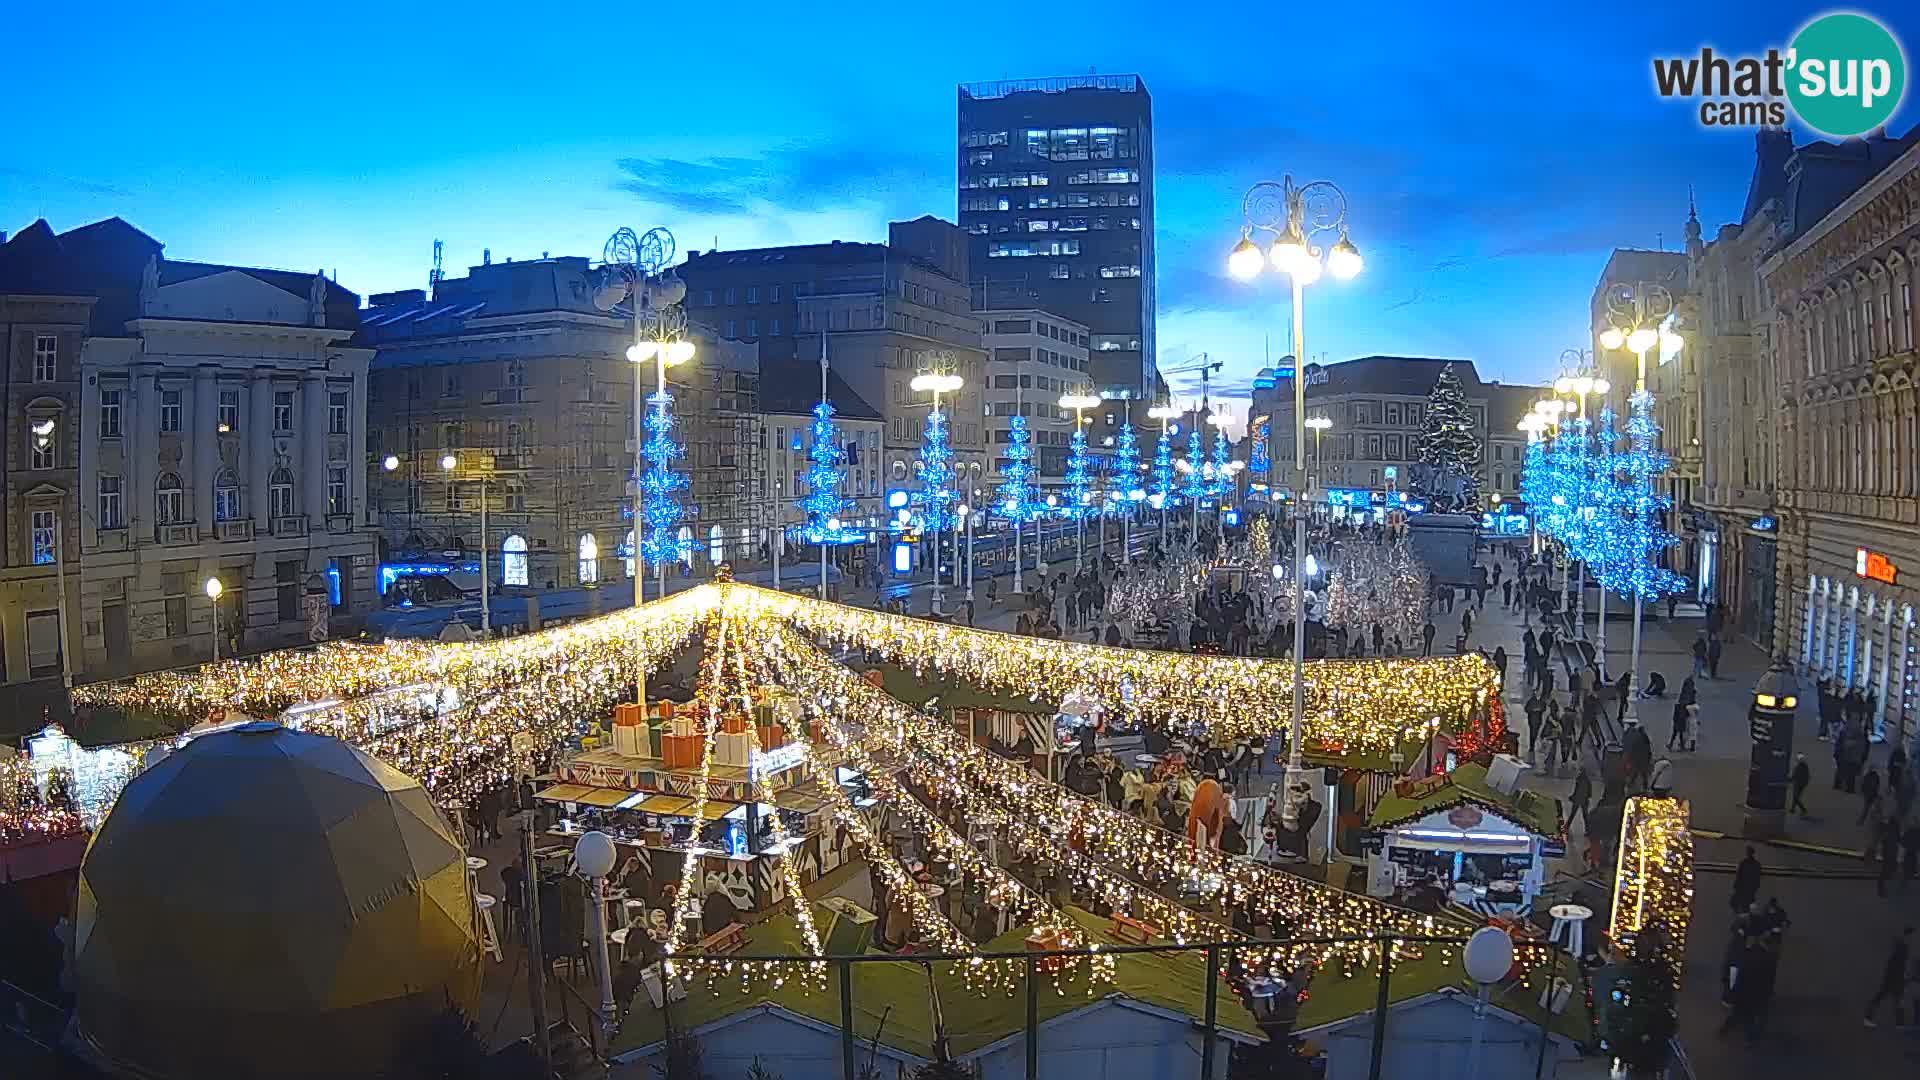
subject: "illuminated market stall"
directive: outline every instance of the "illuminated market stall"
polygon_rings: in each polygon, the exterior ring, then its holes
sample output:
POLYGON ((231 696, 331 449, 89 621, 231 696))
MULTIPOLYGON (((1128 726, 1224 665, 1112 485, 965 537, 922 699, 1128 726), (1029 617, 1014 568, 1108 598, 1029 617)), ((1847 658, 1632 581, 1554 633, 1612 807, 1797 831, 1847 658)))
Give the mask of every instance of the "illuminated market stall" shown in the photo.
POLYGON ((1486 915, 1526 914, 1545 881, 1545 858, 1554 846, 1564 853, 1564 830, 1555 801, 1541 794, 1516 789, 1517 771, 1504 764, 1512 759, 1497 758, 1492 772, 1478 764, 1462 764, 1451 772, 1402 783, 1374 807, 1369 843, 1379 846, 1369 857, 1368 893, 1430 912, 1449 902, 1486 915))

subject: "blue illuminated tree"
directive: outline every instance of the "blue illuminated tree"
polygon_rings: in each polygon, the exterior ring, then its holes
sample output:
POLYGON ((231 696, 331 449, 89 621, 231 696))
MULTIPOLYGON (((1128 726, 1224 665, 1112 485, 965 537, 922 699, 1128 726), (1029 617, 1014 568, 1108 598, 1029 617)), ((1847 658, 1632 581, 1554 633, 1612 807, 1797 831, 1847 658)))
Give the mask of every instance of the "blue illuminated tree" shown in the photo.
POLYGON ((1117 438, 1112 464, 1112 485, 1117 488, 1121 510, 1128 510, 1135 504, 1134 493, 1141 490, 1139 447, 1136 434, 1130 423, 1123 423, 1117 438))
POLYGON ((1520 486, 1520 495, 1536 527, 1542 532, 1549 532, 1545 514, 1548 508, 1547 445, 1545 438, 1531 438, 1526 447, 1520 486))
POLYGON ((1063 517, 1077 519, 1085 517, 1089 511, 1088 498, 1092 477, 1086 438, 1083 426, 1077 424, 1070 441, 1070 449, 1064 478, 1067 494, 1067 505, 1061 511, 1063 517))
POLYGON ((1660 564, 1664 552, 1679 541, 1664 525, 1660 517, 1672 501, 1656 491, 1655 480, 1667 472, 1671 460, 1658 446, 1660 429, 1652 414, 1653 396, 1641 390, 1630 398, 1630 415, 1626 426, 1627 450, 1618 456, 1619 471, 1624 478, 1621 533, 1615 545, 1617 564, 1608 566, 1614 590, 1627 596, 1652 601, 1685 591, 1686 578, 1660 564))
POLYGON ((1007 463, 1001 470, 1003 479, 998 489, 996 514, 1019 525, 1031 521, 1045 511, 1044 504, 1038 497, 1038 490, 1033 481, 1031 434, 1025 417, 1016 415, 1010 419, 1009 439, 1006 453, 1007 463))
POLYGON ((1231 445, 1225 429, 1216 427, 1211 464, 1211 472, 1207 482, 1207 495, 1219 504, 1232 492, 1231 445))
POLYGON ((1178 493, 1175 487, 1175 470, 1172 448, 1172 439, 1169 431, 1163 428, 1158 440, 1150 472, 1151 480, 1150 495, 1162 509, 1178 503, 1178 493))
POLYGON ((1205 499, 1207 492, 1205 472, 1208 467, 1204 457, 1201 433, 1196 429, 1189 432, 1185 461, 1188 466, 1181 495, 1184 501, 1196 505, 1205 499))
POLYGON ((923 433, 920 525, 922 532, 937 533, 951 527, 954 521, 958 496, 953 487, 952 453, 945 414, 937 408, 930 411, 923 433))
POLYGON ((672 469, 673 461, 684 456, 684 449, 673 436, 672 394, 661 391, 648 396, 648 412, 644 420, 645 439, 641 449, 649 465, 640 478, 644 537, 640 544, 641 555, 647 565, 658 566, 677 561, 683 556, 684 546, 678 534, 679 523, 686 515, 677 495, 689 486, 689 477, 672 469))
POLYGON ((1587 511, 1586 544, 1592 572, 1603 588, 1608 587, 1614 567, 1620 556, 1619 544, 1623 531, 1622 511, 1625 493, 1617 475, 1619 459, 1615 415, 1610 407, 1603 407, 1592 427, 1586 473, 1585 504, 1587 511))
POLYGON ((811 445, 808 453, 809 465, 805 478, 808 493, 796 503, 808 518, 801 534, 806 542, 817 544, 844 544, 864 539, 861 532, 846 528, 843 518, 853 503, 840 495, 846 464, 846 452, 842 444, 839 431, 833 422, 834 408, 824 399, 817 403, 812 412, 814 418, 810 426, 811 445))

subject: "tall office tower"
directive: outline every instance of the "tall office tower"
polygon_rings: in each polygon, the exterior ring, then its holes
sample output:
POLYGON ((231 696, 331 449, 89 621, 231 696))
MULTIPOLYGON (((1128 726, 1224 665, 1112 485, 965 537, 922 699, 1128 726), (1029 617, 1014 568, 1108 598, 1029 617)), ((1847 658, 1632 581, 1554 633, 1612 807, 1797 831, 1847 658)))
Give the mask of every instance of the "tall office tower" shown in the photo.
MULTIPOLYGON (((1155 316, 1151 98, 1141 79, 1132 75, 1093 75, 960 85, 958 92, 958 213, 969 242, 969 278, 976 310, 1039 309, 1088 326, 1093 390, 1112 400, 1149 401, 1156 387, 1154 321, 1155 316)), ((1100 409, 1092 435, 1098 447, 1126 410, 1100 409)))

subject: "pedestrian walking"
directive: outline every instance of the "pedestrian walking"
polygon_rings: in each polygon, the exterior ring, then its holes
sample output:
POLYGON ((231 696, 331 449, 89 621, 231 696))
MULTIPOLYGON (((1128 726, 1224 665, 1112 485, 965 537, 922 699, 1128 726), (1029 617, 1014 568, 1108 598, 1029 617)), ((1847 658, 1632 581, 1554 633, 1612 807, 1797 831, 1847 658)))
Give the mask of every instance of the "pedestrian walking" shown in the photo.
POLYGON ((1496 647, 1491 658, 1493 665, 1498 673, 1501 687, 1504 688, 1508 664, 1508 655, 1503 645, 1496 647))
POLYGON ((1668 750, 1686 750, 1691 706, 1686 706, 1676 703, 1672 711, 1670 736, 1667 745, 1668 750))
POLYGON ((1708 641, 1706 658, 1707 664, 1707 678, 1718 680, 1718 668, 1723 652, 1723 644, 1719 636, 1712 636, 1708 641))
POLYGON ((1863 1023, 1867 1028, 1877 1027, 1874 1016, 1881 1002, 1891 999, 1896 1023, 1900 1020, 1900 1005, 1907 977, 1911 937, 1914 929, 1909 925, 1895 938, 1888 952, 1876 990, 1866 1007, 1863 1023))
POLYGON ((1708 657, 1708 648, 1705 631, 1698 631, 1691 649, 1693 660, 1693 677, 1702 677, 1706 673, 1708 657))
POLYGON ((1902 857, 1902 877, 1899 891, 1904 891, 1905 884, 1920 875, 1920 821, 1911 821, 1906 825, 1901 837, 1902 857))
POLYGON ((1503 599, 1503 609, 1511 610, 1513 601, 1514 585, 1512 581, 1506 581, 1501 584, 1503 599))
POLYGON ((1869 844, 1878 851, 1880 865, 1876 888, 1878 897, 1886 897, 1889 883, 1893 881, 1899 865, 1901 830, 1898 822, 1887 818, 1876 823, 1876 831, 1869 844))
POLYGON ((1880 797, 1881 779, 1877 771, 1869 766, 1859 783, 1863 806, 1856 824, 1863 824, 1873 812, 1880 797))
POLYGON ((1737 914, 1748 911, 1753 905, 1759 891, 1764 871, 1761 863, 1757 859, 1754 846, 1747 846, 1743 857, 1736 867, 1730 900, 1731 909, 1737 914))
POLYGON ((1528 756, 1533 763, 1538 764, 1538 750, 1542 723, 1545 710, 1545 705, 1538 694, 1534 693, 1527 698, 1523 706, 1526 722, 1528 756))
POLYGON ((1811 781, 1811 770, 1805 754, 1797 754, 1796 763, 1791 773, 1792 797, 1790 808, 1797 811, 1803 818, 1810 816, 1804 800, 1804 794, 1811 781))
POLYGON ((1463 638, 1470 638, 1472 633, 1473 625, 1473 612, 1471 608, 1463 609, 1461 621, 1462 633, 1463 638))
POLYGON ((1591 832, 1592 823, 1589 805, 1592 794, 1592 780, 1584 764, 1579 768, 1571 795, 1567 829, 1570 836, 1573 822, 1577 817, 1585 821, 1585 832, 1591 832))
POLYGON ((1437 632, 1436 627, 1430 619, 1424 623, 1421 631, 1423 642, 1423 656, 1432 656, 1432 644, 1437 632))

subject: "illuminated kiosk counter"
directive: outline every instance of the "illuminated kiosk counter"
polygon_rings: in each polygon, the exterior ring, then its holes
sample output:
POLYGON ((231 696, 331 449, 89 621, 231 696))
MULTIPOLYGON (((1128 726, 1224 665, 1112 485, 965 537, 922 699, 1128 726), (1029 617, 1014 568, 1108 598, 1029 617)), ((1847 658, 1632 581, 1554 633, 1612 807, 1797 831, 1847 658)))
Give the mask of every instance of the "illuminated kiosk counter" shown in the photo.
POLYGON ((1422 910, 1436 910, 1449 902, 1485 915, 1519 915, 1529 911, 1545 880, 1545 857, 1564 853, 1564 833, 1555 801, 1537 793, 1489 785, 1486 767, 1465 763, 1449 774, 1403 784, 1374 808, 1368 840, 1368 894, 1422 910))
POLYGON ((704 805, 699 798, 701 770, 671 767, 660 757, 620 754, 604 748, 580 752, 565 758, 535 797, 558 807, 559 819, 547 832, 551 848, 570 850, 575 838, 593 828, 610 834, 620 851, 612 886, 657 908, 669 887, 678 887, 689 852, 702 860, 696 888, 702 897, 718 889, 743 912, 763 912, 787 899, 777 856, 791 857, 802 886, 847 861, 849 852, 834 845, 819 770, 831 781, 833 752, 802 742, 790 742, 754 757, 752 767, 717 763, 708 766, 704 805), (763 772, 773 796, 772 805, 754 798, 756 770, 763 772), (778 813, 788 841, 783 848, 774 840, 771 817, 778 813))

